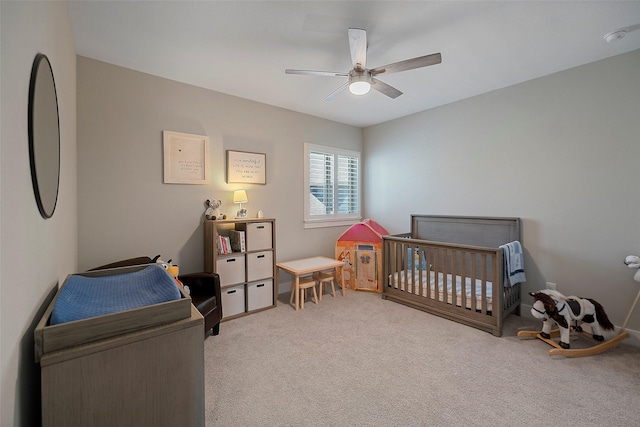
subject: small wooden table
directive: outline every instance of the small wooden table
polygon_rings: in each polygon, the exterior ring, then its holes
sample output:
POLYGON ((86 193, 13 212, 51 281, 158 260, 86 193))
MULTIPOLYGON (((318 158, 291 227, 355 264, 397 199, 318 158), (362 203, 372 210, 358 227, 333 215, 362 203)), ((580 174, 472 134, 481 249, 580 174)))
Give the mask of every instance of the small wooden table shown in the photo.
POLYGON ((292 291, 294 292, 295 306, 296 312, 299 308, 298 304, 299 296, 299 290, 298 288, 300 276, 334 268, 336 272, 336 279, 340 276, 340 280, 338 284, 342 289, 342 295, 345 296, 345 292, 343 272, 344 263, 338 260, 322 256, 321 256, 307 258, 277 263, 277 267, 293 275, 294 279, 292 291))

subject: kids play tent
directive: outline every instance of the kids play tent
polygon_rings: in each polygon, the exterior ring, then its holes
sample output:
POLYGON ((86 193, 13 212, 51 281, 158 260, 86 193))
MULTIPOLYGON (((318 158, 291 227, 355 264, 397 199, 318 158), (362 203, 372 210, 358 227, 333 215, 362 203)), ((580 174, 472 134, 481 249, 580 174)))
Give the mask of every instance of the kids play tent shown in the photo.
POLYGON ((381 254, 382 248, 382 236, 390 234, 381 225, 370 219, 365 220, 350 227, 339 237, 336 244, 335 257, 345 263, 344 271, 345 288, 377 292, 381 292, 382 258, 381 254))

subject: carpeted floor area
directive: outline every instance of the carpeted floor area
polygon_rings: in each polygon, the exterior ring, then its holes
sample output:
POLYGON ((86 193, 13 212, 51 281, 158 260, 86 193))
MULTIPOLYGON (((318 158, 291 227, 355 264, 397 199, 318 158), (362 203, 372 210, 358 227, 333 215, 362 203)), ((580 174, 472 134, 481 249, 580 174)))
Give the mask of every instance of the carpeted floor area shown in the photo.
POLYGON ((505 323, 505 334, 499 337, 383 299, 378 294, 349 291, 346 297, 325 295, 320 304, 306 303, 304 310, 297 312, 282 299, 276 308, 222 323, 219 335, 205 340, 205 409, 207 426, 537 426, 571 425, 590 426, 637 426, 640 419, 640 348, 624 343, 604 354, 582 358, 548 357, 549 346, 538 340, 523 340, 516 337, 517 330, 539 329, 541 325, 533 319, 509 316, 505 323))

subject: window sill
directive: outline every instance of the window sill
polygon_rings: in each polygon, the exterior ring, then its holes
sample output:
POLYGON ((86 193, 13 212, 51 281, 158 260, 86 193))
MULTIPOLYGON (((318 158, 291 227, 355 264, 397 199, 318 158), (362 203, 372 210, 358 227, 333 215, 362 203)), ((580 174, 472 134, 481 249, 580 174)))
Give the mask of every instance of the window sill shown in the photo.
POLYGON ((322 228, 342 226, 350 226, 355 224, 361 221, 361 218, 351 218, 353 219, 326 220, 308 221, 304 223, 304 229, 322 228))

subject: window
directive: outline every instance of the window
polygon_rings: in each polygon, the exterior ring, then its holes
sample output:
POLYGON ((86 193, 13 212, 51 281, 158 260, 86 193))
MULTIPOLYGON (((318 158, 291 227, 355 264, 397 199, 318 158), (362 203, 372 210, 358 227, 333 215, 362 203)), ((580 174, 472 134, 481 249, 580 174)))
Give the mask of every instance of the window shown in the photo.
POLYGON ((305 228, 347 225, 360 221, 360 153, 351 151, 309 144, 305 144, 305 228))

